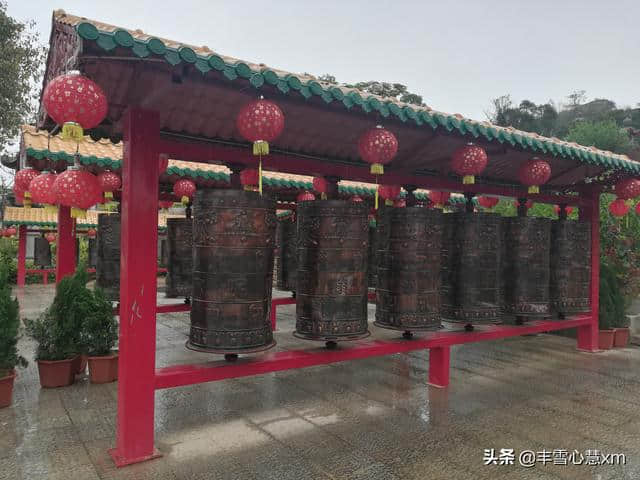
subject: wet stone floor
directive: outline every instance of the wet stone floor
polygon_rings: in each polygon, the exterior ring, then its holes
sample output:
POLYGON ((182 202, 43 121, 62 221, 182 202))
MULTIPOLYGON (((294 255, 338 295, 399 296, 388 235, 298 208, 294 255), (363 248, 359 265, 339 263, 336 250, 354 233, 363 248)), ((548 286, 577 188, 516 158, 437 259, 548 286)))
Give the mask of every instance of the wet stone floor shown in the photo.
MULTIPOLYGON (((115 444, 117 384, 90 385, 86 376, 79 376, 74 386, 43 391, 39 386, 35 363, 20 371, 15 388, 13 406, 0 410, 0 480, 77 479, 272 479, 276 480, 339 479, 640 479, 640 349, 632 347, 595 354, 578 353, 574 340, 553 335, 538 335, 452 347, 450 388, 442 389, 427 386, 428 352, 422 351, 157 391, 155 406, 156 445, 163 457, 117 470, 106 451, 115 444), (585 465, 613 461, 607 454, 625 454, 626 465, 585 465), (536 463, 531 468, 520 465, 521 454, 525 463, 536 463)), ((211 361, 211 356, 184 349, 189 319, 186 313, 157 316, 157 365, 211 361)), ((293 338, 295 306, 278 307, 277 349, 310 348, 309 343, 293 338)), ((36 315, 52 298, 53 286, 28 286, 20 295, 22 317, 36 315)), ((33 359, 34 343, 23 337, 18 345, 22 354, 33 359)), ((396 335, 369 325, 375 337, 386 338, 396 335)), ((159 293, 159 303, 168 301, 159 293)), ((375 311, 370 305, 370 322, 375 311)))

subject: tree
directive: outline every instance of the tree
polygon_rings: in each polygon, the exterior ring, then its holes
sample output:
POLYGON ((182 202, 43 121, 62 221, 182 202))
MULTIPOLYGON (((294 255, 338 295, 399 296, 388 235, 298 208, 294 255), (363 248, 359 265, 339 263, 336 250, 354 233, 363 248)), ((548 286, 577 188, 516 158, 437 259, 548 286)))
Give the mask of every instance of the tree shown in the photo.
POLYGON ((570 129, 566 137, 566 141, 570 141, 587 146, 594 146, 599 149, 611 151, 617 153, 627 153, 631 147, 631 141, 627 132, 619 127, 614 120, 605 120, 596 122, 586 121, 581 121, 574 124, 570 129))
POLYGON ((16 20, 8 15, 6 1, 0 0, 0 154, 4 154, 14 138, 18 135, 20 125, 33 120, 37 108, 38 94, 38 85, 41 79, 44 61, 45 49, 39 43, 39 36, 33 31, 34 21, 24 23, 16 20))
POLYGON ((529 100, 523 100, 518 107, 514 105, 509 95, 504 95, 492 100, 492 110, 486 114, 492 123, 502 126, 511 126, 520 130, 539 133, 538 134, 549 136, 553 134, 558 113, 555 107, 551 101, 545 104, 538 105, 529 100))
MULTIPOLYGON (((421 106, 425 106, 422 96, 415 93, 410 92, 406 86, 402 84, 373 81, 361 82, 353 84, 347 84, 346 87, 356 89, 369 94, 373 94, 405 103, 421 106)), ((332 84, 338 84, 336 77, 330 74, 323 74, 318 77, 318 80, 332 84)))

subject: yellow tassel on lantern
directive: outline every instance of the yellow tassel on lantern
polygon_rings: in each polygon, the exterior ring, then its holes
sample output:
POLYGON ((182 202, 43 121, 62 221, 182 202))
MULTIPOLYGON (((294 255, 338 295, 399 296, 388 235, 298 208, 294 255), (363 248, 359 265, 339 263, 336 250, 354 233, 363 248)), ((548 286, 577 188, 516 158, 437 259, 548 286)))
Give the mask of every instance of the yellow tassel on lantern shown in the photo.
POLYGON ((61 138, 64 140, 72 140, 78 143, 83 142, 83 129, 78 123, 74 122, 65 122, 62 127, 61 138))
POLYGON ((243 188, 245 191, 254 191, 255 189, 255 187, 251 185, 244 185, 243 188))
POLYGON ((385 205, 388 206, 393 206, 394 203, 393 200, 389 199, 385 199, 385 205))
POLYGON ((476 183, 475 182, 475 179, 474 175, 464 175, 463 178, 463 184, 467 185, 476 183))
POLYGON ((189 202, 189 197, 187 196, 182 196, 181 199, 181 203, 186 206, 189 202))
POLYGON ((257 156, 264 155, 268 155, 269 153, 269 145, 267 141, 262 140, 258 140, 253 143, 253 155, 257 156))
POLYGON ((25 194, 25 198, 23 200, 23 206, 26 210, 27 209, 31 208, 32 204, 31 200, 28 197, 27 199, 25 194))
MULTIPOLYGON (((260 194, 261 196, 262 194, 263 189, 262 176, 262 163, 261 158, 260 156, 259 163, 259 175, 258 190, 260 194)), ((267 153, 268 151, 268 143, 267 145, 267 153)), ((255 153, 255 148, 254 150, 254 155, 255 153)))
POLYGON ((109 191, 105 191, 107 192, 104 192, 104 198, 109 200, 113 199, 113 192, 109 191))
POLYGON ((58 208, 57 210, 57 206, 48 204, 45 204, 44 207, 45 213, 48 214, 57 214, 58 208))
POLYGON ((86 210, 74 207, 72 207, 70 213, 70 214, 72 218, 81 219, 85 219, 86 217, 86 210))
POLYGON ((384 169, 383 165, 378 163, 373 163, 375 164, 371 164, 370 171, 370 173, 376 175, 380 175, 384 174, 384 169))
POLYGON ((538 194, 539 192, 539 186, 535 185, 533 185, 528 187, 528 193, 531 194, 538 194))

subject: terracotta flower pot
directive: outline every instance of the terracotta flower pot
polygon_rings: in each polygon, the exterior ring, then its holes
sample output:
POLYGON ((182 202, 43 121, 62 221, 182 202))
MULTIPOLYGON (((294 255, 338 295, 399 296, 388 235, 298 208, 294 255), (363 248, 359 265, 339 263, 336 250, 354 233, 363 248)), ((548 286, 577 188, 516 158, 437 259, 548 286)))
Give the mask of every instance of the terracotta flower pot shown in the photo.
POLYGON ((613 347, 615 332, 614 328, 609 330, 599 330, 599 349, 603 350, 607 350, 613 347))
POLYGON ((84 374, 86 370, 88 357, 86 354, 79 354, 74 360, 74 369, 76 373, 77 374, 84 374))
POLYGON ((112 382, 118 379, 118 353, 104 356, 92 356, 88 357, 89 371, 89 376, 90 382, 95 384, 108 383, 112 382))
POLYGON ((616 328, 614 338, 614 347, 626 347, 629 341, 630 331, 628 327, 626 328, 616 328))
POLYGON ((44 388, 52 388, 70 385, 74 383, 77 366, 75 358, 56 361, 47 361, 37 360, 40 382, 41 386, 44 388))
POLYGON ((10 406, 12 402, 12 397, 14 381, 16 374, 13 370, 6 376, 0 378, 0 408, 2 408, 10 406))

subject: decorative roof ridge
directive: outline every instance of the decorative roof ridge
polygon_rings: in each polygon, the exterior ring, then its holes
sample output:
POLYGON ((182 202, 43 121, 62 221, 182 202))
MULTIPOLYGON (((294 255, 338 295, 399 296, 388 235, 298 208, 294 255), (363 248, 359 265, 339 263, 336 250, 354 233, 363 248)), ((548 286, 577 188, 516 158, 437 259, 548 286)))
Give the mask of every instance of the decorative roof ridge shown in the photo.
MULTIPOLYGON (((49 132, 46 130, 40 130, 36 127, 32 125, 25 124, 20 127, 23 135, 49 137, 49 132)), ((118 148, 122 148, 122 141, 117 143, 113 143, 110 139, 106 138, 102 138, 98 140, 94 140, 89 136, 85 134, 83 142, 91 144, 91 143, 105 146, 110 147, 118 148)), ((59 137, 59 134, 51 136, 53 138, 59 137)))

